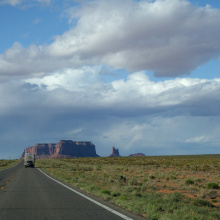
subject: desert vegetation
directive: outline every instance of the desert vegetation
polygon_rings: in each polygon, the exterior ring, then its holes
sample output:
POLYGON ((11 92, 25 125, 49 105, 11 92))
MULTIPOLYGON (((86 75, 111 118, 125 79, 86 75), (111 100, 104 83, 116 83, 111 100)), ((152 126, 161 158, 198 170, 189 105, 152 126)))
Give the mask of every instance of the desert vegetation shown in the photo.
POLYGON ((1 159, 0 162, 0 170, 8 168, 13 166, 19 162, 19 160, 11 159, 12 160, 7 160, 1 159))
POLYGON ((216 220, 220 218, 220 155, 202 155, 200 156, 174 156, 152 157, 128 157, 98 158, 79 158, 57 159, 43 159, 37 160, 37 166, 51 175, 87 192, 95 195, 124 208, 152 220, 174 220, 178 219, 201 220, 216 220))

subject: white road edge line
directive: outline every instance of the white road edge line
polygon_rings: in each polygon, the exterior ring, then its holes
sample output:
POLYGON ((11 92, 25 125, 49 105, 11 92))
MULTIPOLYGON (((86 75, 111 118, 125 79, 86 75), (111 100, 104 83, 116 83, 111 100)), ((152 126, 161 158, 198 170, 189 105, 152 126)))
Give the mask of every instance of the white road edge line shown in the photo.
POLYGON ((45 173, 40 169, 39 168, 37 169, 49 178, 63 186, 77 194, 83 197, 99 206, 109 211, 122 218, 128 220, 133 220, 133 219, 126 216, 116 211, 115 210, 108 207, 96 201, 81 193, 69 187, 62 183, 51 177, 45 173))

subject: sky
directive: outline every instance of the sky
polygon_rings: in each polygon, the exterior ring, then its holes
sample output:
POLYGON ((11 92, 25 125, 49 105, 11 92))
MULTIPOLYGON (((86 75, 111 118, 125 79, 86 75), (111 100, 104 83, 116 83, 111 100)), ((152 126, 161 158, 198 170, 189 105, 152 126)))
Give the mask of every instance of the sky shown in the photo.
POLYGON ((96 147, 97 154, 101 156, 109 156, 113 146, 119 149, 120 155, 125 156, 135 153, 143 153, 150 156, 159 155, 220 154, 220 5, 220 1, 212 0, 74 0, 0 0, 0 158, 19 158, 24 149, 37 143, 56 143, 60 140, 91 141, 96 147))

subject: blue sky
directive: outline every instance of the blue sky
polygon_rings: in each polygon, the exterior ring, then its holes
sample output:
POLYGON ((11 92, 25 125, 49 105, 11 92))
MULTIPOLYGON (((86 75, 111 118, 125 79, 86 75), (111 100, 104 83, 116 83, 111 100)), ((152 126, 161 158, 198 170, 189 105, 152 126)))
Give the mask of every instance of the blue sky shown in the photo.
POLYGON ((144 153, 148 155, 191 154, 203 154, 220 153, 220 110, 220 2, 215 0, 142 0, 138 1, 128 0, 80 0, 76 1, 30 0, 0 0, 0 26, 1 30, 0 51, 0 124, 1 158, 18 158, 25 147, 32 146, 36 143, 56 143, 61 139, 84 140, 92 141, 96 146, 97 153, 102 156, 110 155, 112 146, 119 148, 120 154, 124 156, 134 153, 144 153))

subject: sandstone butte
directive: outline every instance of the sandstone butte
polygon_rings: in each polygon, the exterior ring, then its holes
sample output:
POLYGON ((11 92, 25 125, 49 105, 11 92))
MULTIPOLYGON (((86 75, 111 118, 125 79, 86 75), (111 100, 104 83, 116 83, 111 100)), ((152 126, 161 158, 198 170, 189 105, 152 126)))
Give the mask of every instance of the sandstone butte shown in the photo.
POLYGON ((108 157, 120 157, 119 150, 117 149, 113 146, 112 149, 112 154, 108 157))
MULTIPOLYGON (((61 158, 82 157, 100 157, 96 153, 95 145, 91 142, 85 141, 79 141, 65 140, 61 140, 57 143, 50 143, 36 144, 33 146, 26 148, 26 153, 30 153, 35 154, 35 155, 37 159, 56 158, 61 158)), ((21 157, 22 159, 24 158, 24 154, 25 152, 24 151, 21 157)))
POLYGON ((139 155, 139 157, 143 156, 147 156, 145 154, 141 153, 137 153, 129 155, 130 156, 138 157, 139 155))

